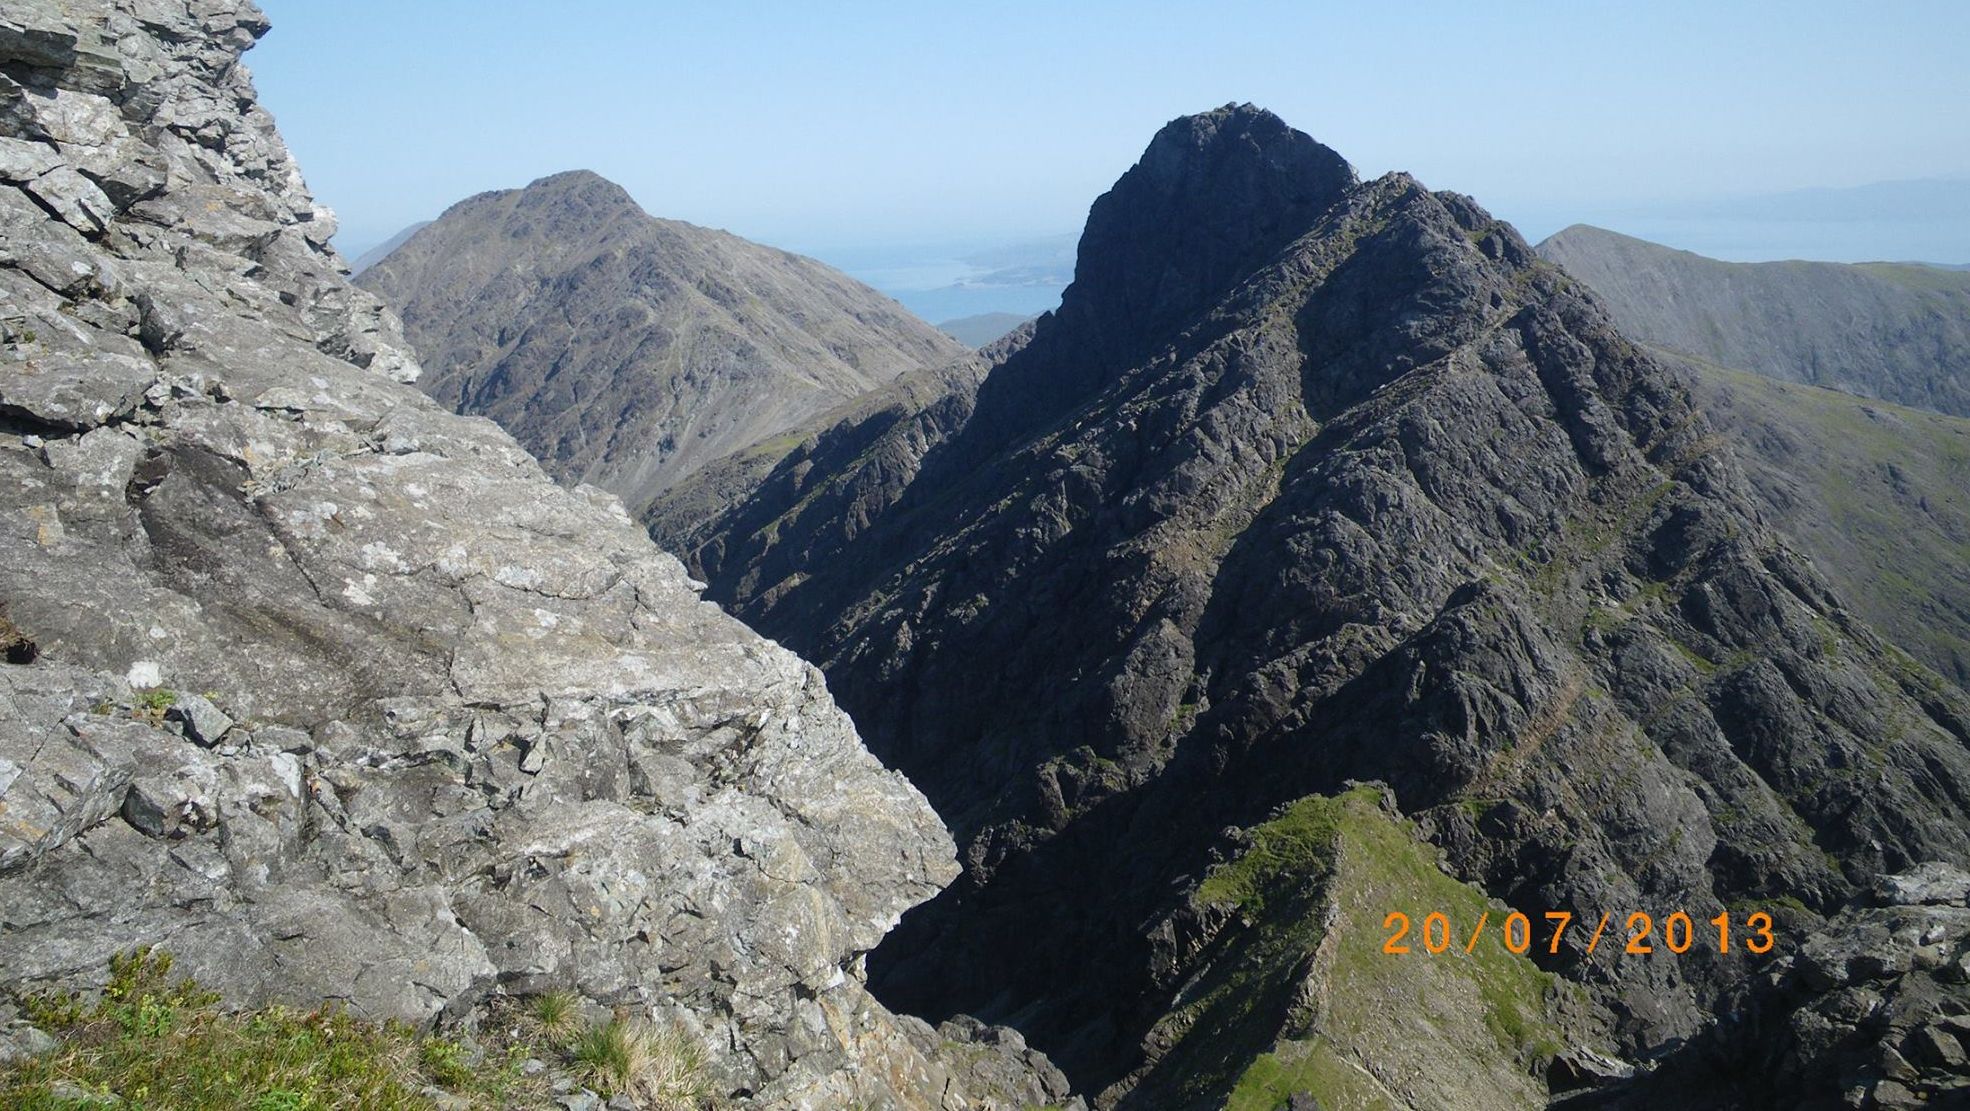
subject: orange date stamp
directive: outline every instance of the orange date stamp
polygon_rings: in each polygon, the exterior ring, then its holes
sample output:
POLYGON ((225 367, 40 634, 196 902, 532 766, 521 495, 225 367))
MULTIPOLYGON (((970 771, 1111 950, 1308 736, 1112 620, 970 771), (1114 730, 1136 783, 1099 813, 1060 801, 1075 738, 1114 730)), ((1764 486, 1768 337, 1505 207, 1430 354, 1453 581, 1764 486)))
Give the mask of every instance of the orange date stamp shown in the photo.
MULTIPOLYGON (((1612 938, 1606 935, 1616 913, 1606 911, 1593 926, 1584 951, 1590 957, 1604 940, 1622 954, 1647 955, 1662 950, 1681 955, 1695 948, 1727 955, 1735 944, 1751 954, 1769 954, 1777 943, 1772 916, 1764 911, 1751 912, 1736 923, 1728 910, 1700 924, 1687 913, 1678 909, 1658 921, 1648 913, 1631 912, 1612 938)), ((1394 910, 1384 920, 1384 929, 1390 931, 1381 952, 1400 955, 1420 949, 1427 954, 1442 954, 1458 947, 1466 954, 1475 952, 1491 924, 1491 911, 1482 912, 1467 939, 1444 912, 1428 913, 1417 929, 1407 913, 1394 910)), ((1514 910, 1498 923, 1492 936, 1513 954, 1526 955, 1535 947, 1535 927, 1529 915, 1514 910)), ((1569 927, 1576 927, 1584 932, 1590 919, 1565 911, 1544 911, 1543 946, 1546 954, 1559 954, 1569 927)))

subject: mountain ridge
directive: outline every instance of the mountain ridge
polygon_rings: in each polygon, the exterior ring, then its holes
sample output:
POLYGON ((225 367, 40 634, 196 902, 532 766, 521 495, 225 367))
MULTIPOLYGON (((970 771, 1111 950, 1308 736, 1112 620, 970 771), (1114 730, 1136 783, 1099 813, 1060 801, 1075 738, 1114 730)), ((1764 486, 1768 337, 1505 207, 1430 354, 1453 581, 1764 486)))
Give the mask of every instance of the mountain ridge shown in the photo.
MULTIPOLYGON (((1143 237, 1106 235, 1117 200, 1091 211, 1075 285, 982 379, 805 437, 741 503, 679 545, 715 599, 818 662, 878 753, 913 777, 959 837, 966 876, 906 921, 871 958, 878 993, 909 1010, 961 1009, 1017 1024, 1104 1107, 1198 1106, 1253 1078, 1240 1055, 1272 1047, 1275 1060, 1336 1051, 1390 1086, 1417 1063, 1278 1000, 1216 1028, 1183 1001, 1260 944, 1320 946, 1214 905, 1198 879, 1241 853, 1227 826, 1257 835, 1285 806, 1381 779, 1462 878, 1523 911, 1682 905, 1693 915, 1778 898, 1784 929, 1831 943, 1867 912, 1865 875, 1934 858, 1964 864, 1970 710, 1957 692, 1878 641, 1767 528, 1679 375, 1616 332, 1598 302, 1470 200, 1396 174, 1359 184, 1332 153, 1255 108, 1231 106, 1169 124, 1108 198, 1147 188, 1143 237), (1842 773, 1850 749, 1880 753, 1879 782, 1842 773), (1215 1035, 1219 1089, 1189 1073, 1215 1035), (1302 199, 1267 223, 1251 216, 1284 196, 1302 199)), ((1676 1063, 1619 1085, 1610 1098, 1783 1105, 1850 1065, 1821 1042, 1773 1041, 1771 1070, 1717 1077, 1707 1054, 1742 1054, 1709 1016, 1768 1009, 1858 1039, 1823 983, 1714 956, 1621 963, 1566 950, 1542 965, 1590 991, 1622 1053, 1671 1056, 1676 1063)), ((1937 1020, 1942 981, 1899 982, 1910 1028, 1937 1020)), ((1502 1051, 1535 1071, 1556 1059, 1514 1042, 1502 1051)), ((1320 997, 1331 973, 1315 972, 1297 990, 1320 997)))
POLYGON ((367 269, 388 256, 431 222, 425 220, 412 223, 390 237, 361 253, 349 263, 350 275, 352 279, 367 269))
POLYGON ((1574 268, 1617 312, 1641 312, 1636 326, 1673 336, 1682 349, 1653 340, 1660 357, 1688 368, 1718 431, 1732 441, 1765 514, 1801 545, 1872 624, 1961 686, 1970 672, 1970 587, 1959 572, 1970 530, 1959 512, 1961 418, 1877 399, 1897 393, 1905 378, 1870 376, 1897 365, 1913 365, 1947 383, 1961 382, 1970 354, 1936 338, 1933 362, 1918 335, 1942 336, 1970 325, 1970 280, 1949 268, 1926 264, 1732 264, 1580 226, 1555 236, 1540 250, 1556 257, 1586 253, 1574 268), (1729 304, 1718 307, 1718 278, 1732 282, 1731 297, 1758 302, 1760 314, 1804 322, 1780 346, 1730 338, 1729 304), (1825 367, 1845 368, 1844 390, 1803 384, 1825 367), (1918 305, 1927 333, 1911 331, 1908 289, 1938 297, 1918 305), (1639 311, 1627 303, 1639 290, 1660 285, 1669 292, 1639 311), (1639 285, 1615 261, 1631 253, 1641 258, 1639 285), (1728 359, 1761 356, 1758 366, 1732 365, 1728 359), (1801 272, 1821 277, 1803 284, 1786 279, 1801 272), (1881 340, 1889 349, 1854 357, 1881 340), (1615 282, 1611 296, 1595 282, 1615 282))

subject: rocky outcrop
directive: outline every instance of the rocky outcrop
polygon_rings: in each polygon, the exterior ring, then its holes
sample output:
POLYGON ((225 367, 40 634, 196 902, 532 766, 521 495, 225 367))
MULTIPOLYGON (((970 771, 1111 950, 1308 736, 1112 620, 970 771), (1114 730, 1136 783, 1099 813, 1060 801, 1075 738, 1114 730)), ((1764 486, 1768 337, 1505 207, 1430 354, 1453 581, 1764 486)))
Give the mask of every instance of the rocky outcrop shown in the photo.
POLYGON ((92 986, 113 954, 143 943, 170 949, 182 968, 237 1002, 340 1000, 359 1015, 467 1025, 491 996, 563 988, 679 1026, 707 1047, 718 1088, 758 1107, 980 1107, 1063 1095, 1056 1075, 1014 1038, 985 1033, 970 1060, 946 1059, 955 1038, 886 1011, 863 988, 862 954, 956 871, 950 839, 914 788, 871 758, 813 668, 724 615, 606 492, 561 489, 492 422, 452 415, 405 383, 418 374, 390 312, 342 278, 328 214, 312 203, 238 59, 267 26, 253 5, 233 0, 31 0, 0 14, 0 490, 0 640, 0 991, 92 986))
POLYGON ((776 459, 789 428, 912 370, 961 358, 966 349, 881 294, 817 262, 717 231, 647 216, 621 188, 589 172, 570 172, 459 202, 358 278, 397 309, 427 372, 419 385, 450 408, 496 419, 565 483, 590 482, 621 496, 638 516, 659 495, 712 460, 740 452, 776 459))
POLYGON ((1543 241, 1536 249, 1597 292, 1618 326, 1631 337, 1724 366, 1958 416, 1970 416, 1970 273, 1913 263, 1723 262, 1585 225, 1572 226, 1543 241))
MULTIPOLYGON (((1170 1107, 1141 1084, 1185 1010, 1182 992, 1243 943, 1225 916, 1190 912, 1213 869, 1283 808, 1361 780, 1383 780, 1456 875, 1529 915, 1771 909, 1788 953, 1830 925, 1879 873, 1970 858, 1970 710, 1961 693, 1881 642, 1761 520, 1737 465, 1674 370, 1621 336, 1599 301, 1472 202, 1397 174, 1358 184, 1337 156, 1255 108, 1230 107, 1170 124, 1090 216, 1074 288, 984 376, 809 437, 741 503, 687 538, 690 561, 746 619, 818 661, 873 749, 908 772, 959 835, 966 876, 906 921, 871 959, 879 995, 908 1009, 1010 1020, 1106 1106, 1170 1107)), ((1584 930, 1539 962, 1605 1007, 1614 1051, 1640 1061, 1675 1057, 1733 1014, 1734 989, 1767 971, 1746 952, 1589 953, 1584 930)), ((1741 1101, 1692 1106, 1796 1106, 1816 1090, 1796 1071, 1741 1101)), ((1555 1085, 1602 1072, 1589 1045, 1553 1052, 1555 1085)), ((1291 1039, 1290 1007, 1267 1036, 1291 1039)), ((1265 1044, 1245 1027, 1227 1047, 1265 1044)))
POLYGON ((1726 1005, 1728 1018, 1652 1070, 1577 1105, 1641 1109, 1695 1102, 1701 1105, 1776 1106, 1771 1089, 1797 1094, 1798 1106, 1895 1109, 1961 1106, 1970 1094, 1970 874, 1950 865, 1930 863, 1900 874, 1882 876, 1810 937, 1745 983, 1733 986, 1726 1005))
POLYGON ((976 391, 994 357, 990 347, 978 357, 911 373, 790 431, 791 449, 778 459, 746 452, 712 463, 659 498, 645 515, 652 535, 667 551, 692 552, 701 565, 724 567, 727 545, 751 555, 752 545, 764 543, 759 566, 747 566, 741 593, 777 589, 807 577, 800 568, 826 566, 915 479, 926 452, 965 424, 974 408, 976 391))

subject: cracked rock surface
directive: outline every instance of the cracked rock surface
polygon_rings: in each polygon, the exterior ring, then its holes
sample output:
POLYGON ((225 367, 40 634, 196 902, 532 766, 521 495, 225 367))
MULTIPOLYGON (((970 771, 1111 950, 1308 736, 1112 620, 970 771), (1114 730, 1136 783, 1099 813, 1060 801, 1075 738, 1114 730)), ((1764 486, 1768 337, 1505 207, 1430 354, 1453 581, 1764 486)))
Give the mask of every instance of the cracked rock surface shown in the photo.
MULTIPOLYGON (((611 494, 559 488, 491 422, 447 414, 408 385, 419 372, 390 313, 344 280, 330 214, 313 202, 238 59, 268 25, 252 4, 222 0, 29 0, 0 13, 0 614, 0 991, 92 986, 113 953, 144 943, 168 948, 184 969, 238 1002, 344 1000, 359 1015, 465 1022, 488 995, 562 988, 685 1026, 705 1042, 722 1086, 752 1106, 1000 1107, 936 1055, 951 1039, 881 1008, 862 986, 861 954, 956 873, 952 842, 917 790, 868 755, 815 669, 704 602, 678 562, 653 547, 611 494)), ((1020 1099, 1065 1096, 1056 1075, 1021 1045, 985 1076, 1020 1099)))

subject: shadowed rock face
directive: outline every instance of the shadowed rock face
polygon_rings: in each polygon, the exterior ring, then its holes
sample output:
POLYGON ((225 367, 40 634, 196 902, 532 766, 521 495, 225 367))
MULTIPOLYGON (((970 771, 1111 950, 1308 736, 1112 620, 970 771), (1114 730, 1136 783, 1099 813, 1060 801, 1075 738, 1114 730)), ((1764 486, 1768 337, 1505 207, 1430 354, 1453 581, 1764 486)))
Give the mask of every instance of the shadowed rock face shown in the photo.
POLYGON ((1340 156, 1269 114, 1247 105, 1174 120, 1156 135, 1139 161, 1093 204, 1081 239, 1074 282, 1064 294, 1059 315, 1095 332, 1090 338, 1118 361, 1128 361, 1188 322, 1229 287, 1303 232, 1357 180, 1352 169, 1340 156))
MULTIPOLYGON (((1708 427, 1682 377, 1617 333, 1600 303, 1472 202, 1397 174, 1359 185, 1331 153, 1258 110, 1242 106, 1172 123, 1091 214, 1074 288, 990 369, 913 398, 893 391, 795 448, 746 500, 688 536, 689 558, 736 613, 819 662, 874 750, 909 774, 958 833, 966 875, 894 933, 871 961, 879 992, 900 1006, 1012 1020, 1105 1104, 1168 1107, 1183 1038, 1200 1039, 1193 994, 1266 927, 1200 897, 1198 880, 1246 844, 1223 830, 1260 825, 1291 800, 1377 778, 1464 878, 1530 914, 1685 910, 1699 922, 1747 904, 1769 907, 1793 945, 1824 927, 1880 872, 1970 856, 1970 709, 1958 692, 1875 637, 1758 518, 1735 463, 1708 427)), ((1670 1055, 1684 1043, 1747 1061, 1741 1025, 1706 1042, 1717 1014, 1760 1012, 1758 1071, 1709 1073, 1690 1097, 1711 1106, 1792 1105, 1836 1074, 1865 1087, 1864 1029, 1827 1058, 1786 1019, 1825 1002, 1779 957, 1586 954, 1585 931, 1539 962, 1592 995, 1620 1052, 1670 1055)), ((1217 1066, 1229 1086, 1251 1046, 1314 1032, 1385 1088, 1420 1106, 1455 1104, 1442 1093, 1404 1091, 1401 1049, 1359 1047, 1303 1008, 1325 982, 1239 1017, 1217 1066)), ((1917 1026, 1945 1013, 1932 994, 1911 993, 1917 1026)), ((1928 1065, 1911 1084, 1944 1084, 1956 1066, 1928 1065)), ((1612 1098, 1654 1098, 1633 1080, 1612 1098)), ((1536 1069, 1539 1049, 1504 1049, 1536 1069)))
POLYGON ((1970 416, 1970 273, 1918 264, 1805 262, 1728 263, 1584 225, 1574 225, 1540 243, 1540 255, 1562 266, 1599 294, 1618 327, 1634 338, 1724 366, 1959 416, 1970 416))
MULTIPOLYGON (((36 0, 0 15, 0 647, 0 993, 99 984, 112 954, 153 943, 235 1003, 343 1001, 363 1016, 466 1023, 491 995, 563 988, 677 1023, 705 1044, 718 1084, 750 1106, 1013 1107, 1060 1100, 1060 1078, 1013 1036, 968 1024, 941 1032, 887 1012, 863 988, 860 961, 898 918, 955 874, 951 840, 915 789, 871 758, 813 668, 721 613, 608 493, 557 487, 516 442, 488 421, 452 415, 405 383, 418 374, 391 313, 341 278, 327 212, 314 206, 238 59, 267 26, 251 4, 36 0)), ((593 183, 584 204, 618 204, 620 194, 593 183)))
POLYGON ((398 310, 426 371, 420 386, 449 408, 496 419, 564 483, 589 482, 622 496, 639 515, 652 499, 708 462, 773 440, 795 424, 911 370, 960 358, 966 349, 880 294, 815 261, 751 243, 730 234, 647 216, 620 187, 584 170, 461 201, 358 278, 398 310))

